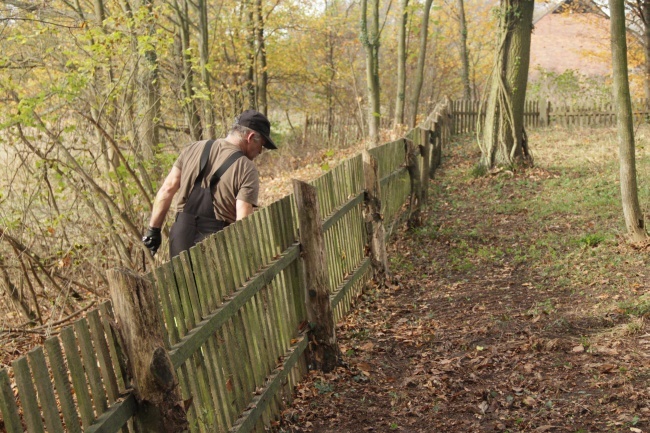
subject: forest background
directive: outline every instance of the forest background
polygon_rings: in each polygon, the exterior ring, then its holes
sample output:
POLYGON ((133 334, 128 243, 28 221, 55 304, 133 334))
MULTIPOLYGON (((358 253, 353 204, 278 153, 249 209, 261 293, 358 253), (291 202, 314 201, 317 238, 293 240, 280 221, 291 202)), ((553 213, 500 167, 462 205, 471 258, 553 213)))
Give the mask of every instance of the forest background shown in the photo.
MULTIPOLYGON (((0 6, 0 164, 6 167, 0 174, 0 330, 30 325, 48 329, 59 324, 107 296, 105 270, 118 266, 142 270, 149 264, 140 242, 157 188, 181 149, 193 140, 223 136, 237 114, 250 106, 267 113, 272 121, 272 133, 281 150, 264 154, 258 163, 265 182, 305 165, 327 170, 327 159, 345 154, 346 150, 323 141, 304 141, 304 124, 309 117, 327 118, 332 129, 336 119, 346 119, 366 132, 368 100, 364 40, 360 36, 360 2, 344 0, 219 0, 64 0, 30 1, 4 0, 0 6)), ((411 106, 425 8, 431 1, 380 2, 379 65, 381 120, 385 137, 403 132, 405 127, 394 120, 398 83, 398 39, 402 5, 406 3, 406 123, 414 123, 444 97, 463 98, 460 17, 457 0, 446 0, 432 5, 426 26, 428 42, 419 107, 411 106)), ((495 2, 465 1, 470 93, 475 100, 483 97, 494 57, 495 2)), ((586 94, 598 102, 611 101, 611 77, 587 77, 574 72, 537 71, 529 87, 529 98, 585 99, 586 94)), ((642 94, 643 47, 630 37, 630 66, 633 95, 642 94)), ((584 55, 606 58, 611 55, 606 39, 599 50, 584 55)))

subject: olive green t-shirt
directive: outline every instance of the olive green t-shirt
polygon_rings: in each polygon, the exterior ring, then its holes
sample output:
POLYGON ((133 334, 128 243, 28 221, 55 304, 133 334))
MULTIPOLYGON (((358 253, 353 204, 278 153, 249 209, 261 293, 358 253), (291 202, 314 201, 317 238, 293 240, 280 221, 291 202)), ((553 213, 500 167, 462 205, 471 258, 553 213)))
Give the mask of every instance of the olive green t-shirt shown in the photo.
MULTIPOLYGON (((234 162, 222 176, 213 193, 213 204, 217 220, 233 223, 236 219, 236 200, 241 200, 257 207, 259 190, 259 173, 254 163, 244 155, 234 162)), ((173 165, 181 170, 181 181, 180 188, 176 195, 175 207, 177 212, 181 212, 188 198, 200 168, 200 159, 207 139, 190 145, 183 150, 173 165)), ((208 187, 210 178, 227 159, 235 152, 240 151, 239 147, 223 139, 218 139, 213 143, 208 161, 209 170, 202 182, 202 187, 208 187)))

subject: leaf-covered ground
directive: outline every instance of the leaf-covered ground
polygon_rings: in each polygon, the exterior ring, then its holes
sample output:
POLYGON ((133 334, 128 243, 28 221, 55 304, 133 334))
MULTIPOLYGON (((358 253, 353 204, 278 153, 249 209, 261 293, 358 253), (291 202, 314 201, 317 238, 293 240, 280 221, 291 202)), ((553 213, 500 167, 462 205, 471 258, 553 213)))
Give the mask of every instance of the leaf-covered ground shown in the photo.
MULTIPOLYGON (((630 246, 625 242, 618 192, 615 136, 609 131, 542 131, 531 134, 531 143, 537 143, 537 168, 521 173, 504 172, 489 177, 473 178, 471 173, 478 156, 470 139, 458 139, 446 152, 444 165, 431 182, 427 218, 423 228, 398 233, 391 241, 388 251, 395 283, 387 287, 369 287, 350 314, 336 328, 346 365, 329 374, 313 372, 295 389, 294 403, 283 412, 279 430, 286 432, 650 432, 650 251, 647 246, 630 246)), ((648 150, 639 145, 639 174, 648 185, 648 150)), ((648 186, 641 188, 642 201, 648 208, 648 186)))

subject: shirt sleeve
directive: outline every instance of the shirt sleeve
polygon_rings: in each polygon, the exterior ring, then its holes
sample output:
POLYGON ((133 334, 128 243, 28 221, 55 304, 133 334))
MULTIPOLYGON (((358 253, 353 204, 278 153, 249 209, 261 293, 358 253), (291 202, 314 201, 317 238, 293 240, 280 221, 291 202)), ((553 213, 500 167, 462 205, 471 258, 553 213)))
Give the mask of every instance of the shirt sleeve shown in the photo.
POLYGON ((173 166, 176 167, 182 171, 183 167, 184 157, 187 151, 187 147, 181 151, 181 152, 174 163, 173 166))
POLYGON ((236 200, 241 200, 254 206, 258 206, 259 182, 259 174, 256 168, 251 161, 250 163, 246 164, 241 176, 239 189, 236 196, 236 200))

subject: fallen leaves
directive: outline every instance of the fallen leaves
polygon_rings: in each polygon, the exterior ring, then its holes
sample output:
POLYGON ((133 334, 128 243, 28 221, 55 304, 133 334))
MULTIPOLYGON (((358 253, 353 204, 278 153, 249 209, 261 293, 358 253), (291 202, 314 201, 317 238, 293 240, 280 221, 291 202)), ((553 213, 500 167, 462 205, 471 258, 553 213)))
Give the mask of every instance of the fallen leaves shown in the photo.
MULTIPOLYGON (((546 179, 559 179, 560 175, 542 170, 516 172, 513 179, 496 176, 466 183, 466 174, 442 172, 435 182, 437 194, 423 229, 400 232, 390 244, 391 269, 400 290, 370 286, 354 310, 337 325, 337 333, 348 368, 329 375, 312 374, 297 387, 296 422, 282 425, 285 431, 344 432, 369 431, 395 431, 460 433, 489 431, 532 432, 588 431, 650 433, 650 389, 646 383, 650 370, 650 333, 647 320, 633 323, 621 303, 630 298, 626 290, 642 293, 650 288, 642 276, 647 260, 631 265, 621 262, 631 249, 616 251, 616 262, 602 262, 604 248, 586 253, 565 241, 577 238, 576 230, 587 226, 578 215, 546 215, 542 224, 534 213, 540 201, 547 200, 543 187, 546 179), (313 385, 321 379, 333 388, 329 393, 319 394, 313 385), (527 201, 528 210, 516 209, 516 201, 527 201), (633 324, 634 332, 613 332, 633 324), (494 205, 495 189, 502 204, 494 205), (463 188, 456 187, 462 178, 463 188)), ((451 155, 448 166, 461 167, 467 160, 451 155)))

